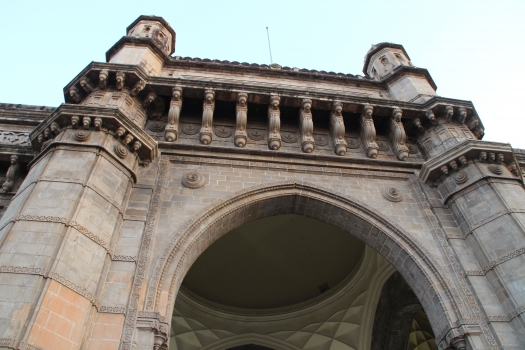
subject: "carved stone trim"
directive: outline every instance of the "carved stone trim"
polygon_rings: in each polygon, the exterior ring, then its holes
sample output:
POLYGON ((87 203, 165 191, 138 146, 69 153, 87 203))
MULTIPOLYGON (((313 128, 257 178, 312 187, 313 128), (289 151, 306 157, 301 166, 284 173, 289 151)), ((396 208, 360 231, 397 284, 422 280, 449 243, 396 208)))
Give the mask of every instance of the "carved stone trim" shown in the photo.
POLYGON ((392 202, 400 202, 403 200, 403 196, 402 195, 397 189, 393 187, 389 187, 382 190, 382 196, 386 199, 392 202))
POLYGON ((128 153, 129 153, 127 148, 124 146, 120 144, 116 144, 114 148, 115 152, 116 155, 121 158, 124 159, 127 157, 128 153))
POLYGON ((468 174, 466 171, 462 170, 453 175, 453 181, 458 184, 462 184, 469 180, 468 179, 468 174))
POLYGON ((503 174, 503 170, 502 167, 496 164, 490 164, 488 167, 489 170, 493 173, 497 175, 501 175, 503 174))
POLYGON ((196 189, 201 187, 205 185, 206 181, 206 178, 202 175, 196 172, 191 172, 183 175, 182 180, 182 184, 186 187, 192 189, 196 189))
POLYGON ((11 266, 0 266, 0 273, 8 273, 25 274, 36 275, 45 276, 47 275, 47 271, 45 268, 33 267, 11 266))
POLYGON ((136 257, 132 256, 120 255, 113 255, 111 259, 113 261, 121 261, 132 262, 136 262, 136 257))
POLYGON ((288 132, 282 132, 281 135, 281 139, 283 142, 291 144, 292 143, 296 143, 297 141, 297 137, 294 133, 288 132))
POLYGON ((103 306, 99 306, 97 310, 98 310, 99 313, 106 313, 121 314, 125 314, 126 309, 125 307, 121 307, 103 306))
POLYGON ((96 301, 95 296, 88 291, 84 288, 70 281, 64 277, 54 272, 49 273, 49 277, 53 279, 71 289, 92 302, 92 303, 96 305, 96 301))
POLYGON ((110 249, 109 244, 79 224, 74 221, 71 221, 69 225, 70 226, 76 229, 76 230, 84 235, 90 239, 104 248, 110 253, 110 249))
POLYGON ((496 316, 488 315, 487 318, 489 322, 509 322, 510 320, 511 319, 507 316, 496 316))

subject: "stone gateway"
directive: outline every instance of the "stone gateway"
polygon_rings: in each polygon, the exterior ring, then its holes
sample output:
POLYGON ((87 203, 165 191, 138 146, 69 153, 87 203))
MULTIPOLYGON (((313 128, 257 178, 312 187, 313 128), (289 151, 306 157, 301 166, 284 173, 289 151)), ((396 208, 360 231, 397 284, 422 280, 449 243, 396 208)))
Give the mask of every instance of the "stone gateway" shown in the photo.
POLYGON ((365 54, 364 76, 304 69, 175 56, 175 32, 162 17, 141 16, 128 26, 126 35, 106 52, 107 63, 92 62, 64 88, 65 103, 58 107, 0 104, 0 164, 2 168, 0 238, 0 349, 225 350, 229 349, 330 350, 525 349, 525 192, 521 168, 525 167, 525 152, 503 143, 481 141, 485 130, 472 102, 441 97, 428 70, 414 66, 403 46, 391 43, 376 44, 365 54))

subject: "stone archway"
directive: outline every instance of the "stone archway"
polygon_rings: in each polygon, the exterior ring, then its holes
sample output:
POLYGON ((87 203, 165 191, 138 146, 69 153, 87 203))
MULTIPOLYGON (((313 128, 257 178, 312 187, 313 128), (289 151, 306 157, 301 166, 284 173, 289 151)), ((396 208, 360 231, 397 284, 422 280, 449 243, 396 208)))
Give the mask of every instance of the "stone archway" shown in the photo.
POLYGON ((284 181, 250 188, 213 205, 188 221, 178 232, 174 234, 156 263, 154 276, 150 281, 146 302, 146 311, 155 311, 163 315, 169 315, 173 307, 178 289, 185 275, 192 264, 206 248, 223 235, 249 221, 275 215, 292 213, 314 218, 342 229, 358 238, 374 249, 396 268, 417 296, 428 316, 435 334, 443 335, 453 327, 453 323, 457 318, 457 305, 453 304, 449 285, 445 283, 440 267, 423 246, 396 224, 379 214, 367 205, 316 185, 297 181, 284 181))

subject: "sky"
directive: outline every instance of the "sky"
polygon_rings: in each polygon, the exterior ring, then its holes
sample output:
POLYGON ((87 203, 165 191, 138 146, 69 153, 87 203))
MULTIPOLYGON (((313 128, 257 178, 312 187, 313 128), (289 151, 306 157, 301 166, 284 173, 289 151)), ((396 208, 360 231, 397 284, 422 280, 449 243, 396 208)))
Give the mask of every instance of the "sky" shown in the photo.
POLYGON ((63 102, 63 87, 92 61, 105 62, 105 52, 125 34, 125 28, 140 15, 158 15, 168 21, 177 33, 175 55, 265 64, 270 61, 265 27, 269 27, 273 61, 286 66, 356 74, 362 74, 363 57, 372 44, 387 41, 403 45, 415 66, 428 69, 438 87, 437 94, 441 96, 472 101, 485 127, 485 140, 509 143, 516 148, 525 148, 525 117, 521 105, 525 80, 525 67, 521 66, 525 56, 525 0, 476 1, 464 0, 415 1, 351 0, 296 1, 292 0, 197 1, 181 0, 160 1, 110 0, 102 1, 0 0, 0 26, 3 37, 0 52, 0 102, 55 106, 63 102))

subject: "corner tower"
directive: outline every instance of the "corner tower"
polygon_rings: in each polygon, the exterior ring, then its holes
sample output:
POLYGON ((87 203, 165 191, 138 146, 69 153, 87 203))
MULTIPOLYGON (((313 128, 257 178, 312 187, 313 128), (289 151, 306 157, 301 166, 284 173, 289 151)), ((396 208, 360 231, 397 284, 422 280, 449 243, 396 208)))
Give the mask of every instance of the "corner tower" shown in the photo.
POLYGON ((408 102, 423 103, 435 96, 437 87, 427 70, 413 66, 409 56, 403 46, 398 44, 384 42, 372 46, 365 56, 363 72, 375 80, 385 82, 389 92, 393 99, 408 102))

